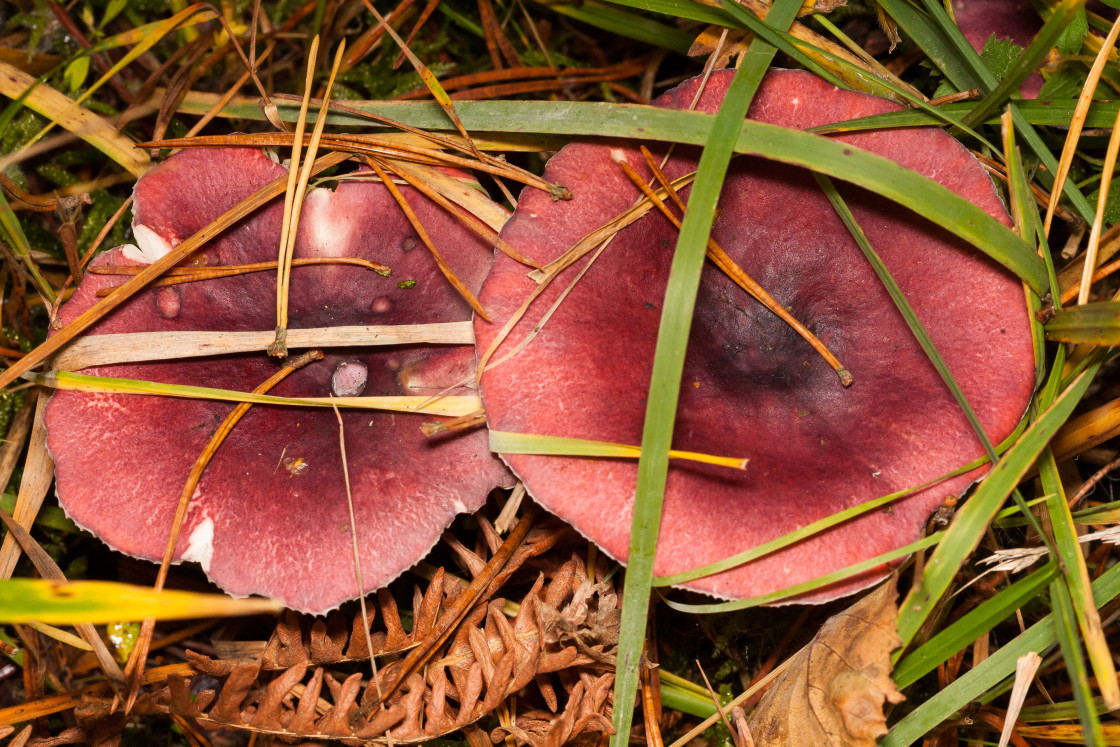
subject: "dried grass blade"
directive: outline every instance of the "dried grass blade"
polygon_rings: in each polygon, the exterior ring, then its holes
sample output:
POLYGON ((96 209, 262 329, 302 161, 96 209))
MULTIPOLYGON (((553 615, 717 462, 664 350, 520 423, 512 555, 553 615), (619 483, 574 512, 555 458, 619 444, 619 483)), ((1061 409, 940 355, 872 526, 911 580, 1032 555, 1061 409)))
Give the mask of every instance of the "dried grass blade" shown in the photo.
MULTIPOLYGON (((62 370, 77 370, 100 365, 264 351, 274 338, 274 331, 225 332, 221 331, 183 331, 110 334, 92 336, 75 341, 64 347, 53 361, 55 368, 62 370)), ((289 330, 288 342, 289 348, 373 346, 411 344, 474 345, 473 323, 465 321, 416 325, 348 326, 289 330)))
POLYGON ((371 667, 372 680, 376 687, 379 701, 382 697, 377 672, 376 656, 372 654, 375 650, 372 642, 369 620, 365 598, 365 589, 362 577, 360 554, 354 508, 348 468, 348 462, 345 441, 345 429, 344 422, 338 409, 334 404, 332 399, 332 408, 338 422, 339 430, 339 442, 343 473, 346 490, 350 527, 349 531, 352 541, 355 577, 363 629, 365 636, 366 650, 370 652, 369 659, 371 667))
MULTIPOLYGON (((510 217, 510 213, 503 207, 492 200, 481 190, 432 167, 405 161, 394 161, 395 173, 408 175, 430 186, 435 192, 466 211, 472 216, 481 221, 495 233, 500 232, 510 217)), ((544 181, 542 189, 557 187, 544 181)))
MULTIPOLYGON (((191 468, 180 496, 168 535, 168 539, 153 589, 158 592, 164 588, 168 573, 192 497, 204 471, 223 442, 239 421, 249 410, 251 403, 239 403, 219 426, 191 468)), ((126 668, 129 678, 129 689, 125 711, 130 712, 138 693, 154 631, 155 619, 150 617, 144 619, 135 645, 126 668)), ((284 364, 282 368, 253 390, 253 394, 265 394, 295 371, 312 362, 323 359, 322 351, 314 350, 284 364)))
MULTIPOLYGON (((1104 217, 1107 207, 1110 188, 1116 167, 1118 154, 1120 154, 1120 110, 1111 132, 1101 173, 1101 179, 1098 200, 1087 246, 1084 267, 1077 302, 1080 306, 1088 302, 1091 288, 1092 278, 1096 271, 1097 258, 1099 250, 1104 217)), ((1116 25, 1120 29, 1120 18, 1116 25)))
POLYGON ((448 199, 398 163, 385 160, 384 164, 387 169, 400 177, 411 186, 442 207, 461 223, 503 253, 521 263, 534 268, 541 268, 538 263, 521 253, 500 237, 498 233, 469 214, 465 214, 448 199))
MULTIPOLYGON (((24 529, 30 529, 42 505, 54 476, 54 465, 47 450, 45 425, 43 421, 43 411, 47 397, 36 395, 35 411, 25 464, 13 517, 24 529)), ((9 579, 14 571, 20 552, 19 545, 13 536, 6 536, 0 549, 0 580, 9 579)))
POLYGON ((433 243, 430 236, 404 196, 393 181, 381 167, 376 159, 367 157, 366 162, 373 169, 399 206, 416 233, 432 255, 442 274, 474 311, 486 321, 490 321, 490 317, 486 313, 479 300, 445 261, 433 243))
MULTIPOLYGON (((267 349, 270 355, 283 358, 287 353, 286 341, 288 316, 288 294, 290 283, 291 263, 294 252, 300 216, 304 198, 326 119, 326 107, 345 49, 344 39, 337 50, 324 95, 324 103, 319 112, 304 161, 299 170, 299 178, 292 195, 293 184, 290 179, 288 185, 291 202, 285 201, 287 232, 282 232, 280 261, 277 289, 277 322, 276 341, 267 349)), ((313 83, 314 65, 318 46, 316 37, 312 44, 309 60, 306 85, 308 97, 313 83)), ((298 133, 293 139, 293 160, 290 166, 290 172, 295 172, 298 155, 298 141, 302 133, 298 133)), ((306 102, 301 109, 301 123, 306 114, 306 102)))
POLYGON ((1048 201, 1044 224, 1044 233, 1048 236, 1054 214, 1063 191, 1076 150, 1079 138, 1095 92, 1104 69, 1120 32, 1120 16, 1114 23, 1091 68, 1078 100, 1062 150, 1054 183, 1048 201))
POLYGON ((0 93, 13 99, 21 99, 32 110, 52 120, 58 121, 66 129, 84 140, 135 176, 140 177, 147 169, 150 163, 147 153, 135 149, 131 140, 117 131, 116 127, 105 119, 86 108, 79 106, 63 93, 10 65, 0 61, 0 93))
POLYGON ((212 7, 205 3, 195 3, 180 11, 171 17, 155 25, 151 31, 140 38, 135 46, 109 69, 80 96, 71 102, 67 108, 56 116, 52 116, 48 124, 27 142, 28 145, 37 141, 51 130, 56 121, 64 122, 70 120, 75 110, 104 84, 115 76, 119 71, 146 52, 166 35, 180 25, 188 21, 197 14, 206 16, 206 20, 221 19, 220 14, 215 13, 212 7))
MULTIPOLYGON (((287 178, 283 177, 263 187, 205 227, 184 241, 106 298, 83 313, 68 325, 10 367, 0 375, 0 388, 7 386, 24 373, 44 360, 168 269, 175 265, 224 230, 252 212, 262 204, 282 192, 287 178)), ((347 154, 331 153, 316 161, 313 171, 319 171, 338 164, 347 158, 347 154)))

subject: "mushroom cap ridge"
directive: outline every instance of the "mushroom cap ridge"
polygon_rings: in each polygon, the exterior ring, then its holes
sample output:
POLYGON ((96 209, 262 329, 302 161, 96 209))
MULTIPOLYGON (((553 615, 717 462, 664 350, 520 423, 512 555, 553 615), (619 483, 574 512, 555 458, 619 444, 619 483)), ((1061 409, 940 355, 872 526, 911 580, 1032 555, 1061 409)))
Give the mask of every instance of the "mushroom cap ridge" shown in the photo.
MULTIPOLYGON (((679 573, 739 553, 851 506, 937 478, 983 455, 981 445, 864 257, 807 171, 759 159, 738 157, 731 163, 712 235, 740 266, 817 335, 853 373, 856 383, 844 390, 831 368, 790 328, 744 293, 710 263, 703 269, 673 439, 677 449, 750 458, 745 473, 679 461, 670 466, 655 568, 657 576, 679 573)), ((484 374, 481 392, 491 428, 637 444, 641 439, 649 379, 676 230, 653 210, 617 236, 525 350, 484 374)), ((849 206, 921 319, 994 443, 1009 435, 1024 412, 1034 386, 1034 355, 1021 282, 986 257, 913 213, 856 187, 840 185, 849 206)), ((913 542, 926 518, 949 494, 958 493, 984 473, 975 469, 753 563, 685 585, 727 599, 771 593, 913 542)), ((639 152, 627 143, 571 144, 549 161, 544 177, 572 188, 574 200, 558 203, 526 190, 501 235, 519 249, 546 263, 631 205, 640 195, 612 159, 623 158, 647 174, 639 152)), ((626 560, 637 470, 635 463, 615 460, 507 454, 502 456, 535 498, 619 560, 626 560)), ((938 129, 928 128, 850 134, 838 138, 931 177, 1010 224, 991 181, 963 146, 938 129)), ((837 89, 806 72, 774 71, 766 77, 752 105, 749 118, 798 129, 898 109, 886 100, 837 89)), ((484 350, 535 285, 516 264, 499 257, 480 295, 494 322, 475 321, 477 346, 484 350)), ((497 361, 533 326, 583 265, 582 261, 554 281, 494 356, 497 361)), ((714 112, 725 94, 733 72, 713 73, 696 108, 714 112)), ((886 569, 814 594, 811 601, 825 601, 860 589, 882 577, 886 569)), ((687 108, 698 87, 694 78, 653 102, 669 108, 687 108)), ((671 179, 695 170, 697 151, 678 148, 664 169, 671 179)))
MULTIPOLYGON (((259 406, 253 406, 218 450, 199 483, 177 547, 176 559, 198 560, 214 582, 233 595, 261 594, 281 599, 292 608, 320 614, 358 595, 336 418, 332 410, 259 406)), ((162 557, 174 510, 191 466, 232 406, 223 402, 57 391, 45 410, 49 449, 55 458, 59 501, 73 519, 122 552, 156 561, 162 557)), ((366 591, 383 586, 426 554, 457 512, 477 510, 494 486, 512 483, 507 471, 490 453, 482 430, 426 440, 419 427, 428 416, 344 410, 348 462, 366 591)), ((292 269, 290 327, 468 321, 472 312, 446 281, 384 186, 346 180, 336 190, 312 189, 304 203, 295 256, 357 256, 391 266, 389 279, 357 267, 321 266, 292 269), (397 287, 405 279, 417 280, 411 289, 397 287)), ((137 185, 134 227, 148 257, 133 247, 119 247, 97 258, 94 264, 142 264, 184 239, 286 170, 256 149, 186 150, 151 170, 137 185)), ((168 330, 269 330, 275 327, 275 271, 145 290, 103 320, 88 334, 168 330)), ((364 382, 353 370, 366 367, 365 395, 429 395, 468 377, 475 363, 469 346, 412 346, 328 350, 325 359, 294 373, 270 393, 282 396, 328 396, 336 370, 351 388, 364 382)), ((98 367, 83 373, 249 391, 277 370, 277 363, 262 353, 98 367)), ((275 199, 192 256, 192 264, 225 265, 276 260, 283 202, 275 199)), ((477 291, 491 263, 492 251, 419 193, 401 188, 445 257, 467 285, 477 291)), ((120 276, 88 274, 60 314, 64 324, 93 305, 98 289, 123 282, 120 276)))

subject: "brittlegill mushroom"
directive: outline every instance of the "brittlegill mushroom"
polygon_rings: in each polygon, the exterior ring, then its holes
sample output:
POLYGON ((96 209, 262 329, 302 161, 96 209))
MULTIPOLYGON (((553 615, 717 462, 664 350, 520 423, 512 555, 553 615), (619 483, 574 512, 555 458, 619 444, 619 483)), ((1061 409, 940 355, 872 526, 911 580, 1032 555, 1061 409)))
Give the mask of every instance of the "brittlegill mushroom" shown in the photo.
MULTIPOLYGON (((674 449, 750 459, 744 472, 691 461, 671 461, 654 569, 656 576, 676 575, 744 552, 844 509, 933 481, 983 456, 982 445, 868 261, 808 171, 758 158, 736 157, 725 180, 711 236, 733 261, 811 332, 855 376, 850 388, 794 328, 746 293, 712 262, 705 267, 694 314, 674 433, 674 449)), ((557 276, 503 340, 498 334, 538 285, 518 264, 499 256, 479 296, 494 321, 475 320, 477 346, 484 352, 500 339, 481 378, 482 397, 491 429, 637 445, 641 440, 653 358, 677 228, 653 209, 617 233, 589 266, 584 258, 557 276)), ((994 443, 1009 436, 1025 411, 1035 383, 1034 355, 1023 285, 1012 273, 924 218, 859 188, 840 186, 848 205, 915 311, 994 443)), ((723 598, 745 598, 776 592, 914 542, 931 512, 985 473, 980 468, 948 479, 753 562, 684 585, 723 598)), ((547 162, 545 177, 571 187, 574 199, 560 203, 526 189, 501 236, 541 262, 550 262, 642 199, 642 194, 620 168, 621 161, 658 186, 634 144, 614 142, 570 144, 547 162)), ((620 561, 627 560, 637 469, 633 461, 507 452, 503 457, 534 498, 620 561)), ((842 135, 838 139, 930 177, 1007 225, 1011 223, 991 180, 965 147, 937 128, 920 128, 842 135)), ((797 130, 898 109, 886 100, 837 88, 804 71, 772 71, 762 82, 748 117, 797 130)), ((731 70, 712 74, 695 108, 715 112, 732 78, 731 70)), ((862 589, 887 572, 882 568, 814 593, 814 602, 862 589)), ((696 171, 697 152, 677 146, 663 167, 668 180, 696 171)), ((688 109, 701 83, 693 78, 653 102, 662 107, 688 109)))
MULTIPOLYGON (((220 446, 195 489, 174 557, 199 562, 212 580, 232 595, 264 594, 299 610, 322 613, 358 595, 338 422, 331 408, 254 405, 220 446)), ((74 520, 120 551, 157 562, 163 555, 176 507, 193 464, 232 407, 228 402, 101 392, 57 391, 45 409, 49 449, 56 462, 59 502, 74 520)), ((295 249, 295 258, 359 257, 391 268, 391 278, 351 265, 297 266, 292 271, 289 298, 290 328, 470 322, 471 308, 445 278, 388 190, 365 173, 332 189, 312 188, 304 201, 295 249)), ((513 483, 506 470, 489 452, 484 431, 458 432, 434 440, 424 437, 420 424, 431 415, 343 409, 348 464, 364 590, 382 587, 425 555, 457 513, 477 510, 492 487, 513 483)), ((96 258, 94 268, 148 264, 287 170, 258 149, 184 150, 148 172, 136 186, 133 229, 139 246, 119 247, 96 258)), ((471 345, 406 345, 327 348, 325 358, 296 371, 269 393, 284 397, 433 396, 470 379, 475 359, 471 345)), ((272 330, 276 324, 276 271, 243 274, 144 290, 96 324, 87 340, 108 333, 272 330)), ((279 365, 261 352, 97 366, 82 373, 248 392, 270 377, 279 365)), ((184 264, 195 266, 243 265, 277 260, 284 201, 275 199, 206 244, 184 264)), ((493 250, 417 191, 400 187, 449 266, 476 293, 492 262, 493 250)), ((94 305, 99 291, 125 280, 117 275, 90 272, 59 314, 64 325, 94 305)))

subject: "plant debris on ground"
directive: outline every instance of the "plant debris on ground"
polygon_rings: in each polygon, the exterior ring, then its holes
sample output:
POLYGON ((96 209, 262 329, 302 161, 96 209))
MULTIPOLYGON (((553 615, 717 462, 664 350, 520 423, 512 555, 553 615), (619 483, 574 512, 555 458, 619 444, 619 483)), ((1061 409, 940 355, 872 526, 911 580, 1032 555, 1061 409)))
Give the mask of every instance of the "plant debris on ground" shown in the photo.
POLYGON ((221 1, 14 0, 0 7, 0 616, 0 740, 12 745, 421 743, 540 745, 1120 745, 1120 595, 1116 347, 1120 342, 1120 68, 1117 0, 386 0, 221 1), (874 398, 920 409, 925 379, 949 407, 892 436, 891 451, 958 461, 921 478, 902 477, 856 434, 879 427, 878 414, 857 415, 837 438, 857 444, 839 467, 725 435, 690 449, 697 431, 739 432, 692 407, 713 382, 749 399, 755 385, 783 404, 806 367, 821 391, 782 417, 813 424, 864 383, 843 352, 840 324, 873 327, 881 315, 903 336, 881 343, 894 391, 874 398), (843 320, 817 315, 787 280, 830 283, 801 265, 758 278, 721 232, 744 203, 744 240, 762 240, 766 214, 831 224, 799 258, 843 242, 868 277, 816 291, 843 320), (799 497, 774 516, 686 496, 705 529, 676 533, 684 478, 785 495, 757 476, 776 466, 797 491, 827 467, 819 516, 799 497), (870 103, 869 115, 833 116, 795 130, 742 118, 780 77, 870 103), (754 326, 749 344, 723 329, 709 347, 742 366, 704 381, 688 366, 711 319, 702 302, 716 276, 720 308, 754 326), (951 253, 968 252, 1012 289, 1031 381, 1003 356, 1014 335, 951 253), (918 174, 876 154, 883 138, 931 131, 960 152, 918 174), (603 313, 584 297, 599 258, 640 236, 652 242, 592 294, 609 308, 630 304, 641 322, 603 313), (903 524, 915 492, 929 502, 905 537, 832 546, 857 527, 903 524), (944 257, 912 238, 892 254, 878 230, 895 220, 953 246, 944 257), (795 171, 805 198, 770 206, 756 183, 795 171), (994 439, 995 401, 1022 410, 1007 384, 1024 388, 1022 420, 994 439), (241 475, 228 489, 234 516, 210 514, 213 475, 241 475), (951 180, 971 169, 999 195, 984 207, 951 180), (987 326, 990 336, 948 349, 940 330, 987 326), (113 551, 100 541, 100 513, 126 519, 113 551), (520 351, 564 357, 515 379, 520 351), (995 381, 976 382, 958 361, 1001 362, 995 381), (131 427, 128 397, 144 412, 196 412, 131 427), (358 230, 353 216, 375 200, 390 212, 358 230), (263 507, 278 507, 278 537, 261 532, 263 507), (585 208, 578 178, 597 180, 595 205, 585 208), (567 323, 576 329, 571 348, 551 336, 567 323), (224 305, 244 315, 232 324, 212 311, 224 305), (867 292, 892 305, 855 307, 867 292), (645 360, 636 384, 621 365, 645 360), (670 551, 689 560, 664 572, 670 551), (573 152, 603 156, 573 167, 573 152), (746 592, 719 585, 735 573, 746 592), (92 509, 69 502, 84 489, 92 509))

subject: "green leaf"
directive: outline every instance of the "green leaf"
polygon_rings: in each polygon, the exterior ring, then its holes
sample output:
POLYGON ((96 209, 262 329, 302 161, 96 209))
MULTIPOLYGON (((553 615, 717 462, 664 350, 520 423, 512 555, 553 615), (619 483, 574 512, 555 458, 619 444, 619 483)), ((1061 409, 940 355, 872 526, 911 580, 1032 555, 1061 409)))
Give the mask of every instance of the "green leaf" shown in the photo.
POLYGON ((65 625, 82 622, 95 624, 139 620, 150 617, 158 619, 185 619, 281 612, 284 608, 282 602, 266 599, 234 599, 224 595, 165 590, 157 592, 150 588, 109 582, 79 581, 66 584, 51 581, 21 578, 0 581, 0 623, 24 623, 34 620, 54 625, 65 625))
POLYGON ((1070 67, 1064 67, 1047 77, 1038 95, 1038 99, 1046 101, 1058 99, 1076 99, 1083 88, 1087 77, 1084 69, 1078 69, 1070 67))
POLYGON ((981 59, 992 73, 1001 80, 1006 76, 1022 53, 1024 48, 1009 40, 1001 40, 996 38, 994 33, 985 44, 981 53, 981 59))
POLYGON ((1120 302, 1097 302, 1060 310, 1046 325, 1046 338, 1055 341, 1098 346, 1110 346, 1120 344, 1120 302))
POLYGON ((65 68, 64 76, 71 94, 76 92, 84 85, 89 73, 91 60, 89 56, 82 55, 76 58, 65 68))
POLYGON ((121 13, 129 5, 129 0, 110 0, 107 4, 101 20, 98 25, 98 29, 101 30, 121 13))
POLYGON ((1083 8, 1068 22, 1055 44, 1060 54, 1067 55, 1073 55, 1079 52, 1083 46, 1085 37, 1088 33, 1088 20, 1086 10, 1083 8))

